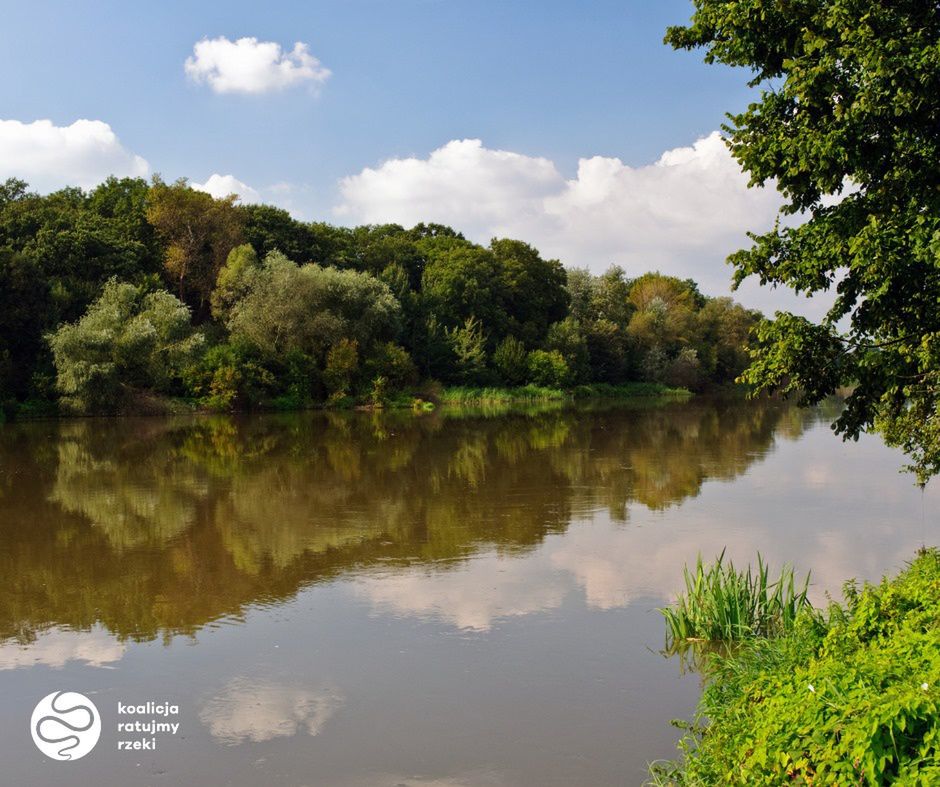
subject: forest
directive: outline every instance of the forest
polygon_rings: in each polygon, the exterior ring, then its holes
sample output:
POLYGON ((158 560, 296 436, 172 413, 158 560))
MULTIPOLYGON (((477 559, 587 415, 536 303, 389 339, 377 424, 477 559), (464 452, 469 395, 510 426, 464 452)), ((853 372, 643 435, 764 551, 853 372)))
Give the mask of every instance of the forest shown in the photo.
POLYGON ((286 210, 265 204, 240 205, 235 195, 221 199, 190 187, 185 178, 172 183, 113 177, 90 191, 70 187, 45 196, 30 191, 27 183, 13 178, 0 185, 0 407, 6 415, 161 412, 168 402, 213 411, 386 404, 434 397, 447 387, 524 386, 570 391, 585 385, 642 382, 695 390, 732 384, 748 364, 748 339, 763 317, 729 299, 704 296, 694 282, 651 272, 632 279, 617 266, 600 275, 547 258, 525 241, 503 238, 479 246, 452 228, 436 224, 343 226, 295 220, 286 210))

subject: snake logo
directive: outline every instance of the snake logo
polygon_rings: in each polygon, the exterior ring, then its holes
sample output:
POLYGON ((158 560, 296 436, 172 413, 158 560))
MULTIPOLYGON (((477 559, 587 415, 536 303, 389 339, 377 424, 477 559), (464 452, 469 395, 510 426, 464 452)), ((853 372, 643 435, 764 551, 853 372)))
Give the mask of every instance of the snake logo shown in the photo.
POLYGON ((33 740, 39 750, 52 759, 63 761, 72 761, 82 758, 94 748, 98 741, 101 731, 101 719, 98 710, 92 701, 84 695, 74 692, 56 691, 47 695, 36 705, 31 718, 30 729, 33 740))

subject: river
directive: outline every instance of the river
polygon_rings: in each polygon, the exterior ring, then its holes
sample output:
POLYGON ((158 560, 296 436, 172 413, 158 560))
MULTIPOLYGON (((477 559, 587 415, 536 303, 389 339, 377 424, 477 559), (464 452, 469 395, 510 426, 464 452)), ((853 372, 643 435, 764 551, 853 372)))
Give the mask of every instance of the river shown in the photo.
POLYGON ((13 785, 447 785, 630 785, 643 783, 648 761, 673 756, 678 732, 668 720, 690 716, 700 691, 699 677, 661 654, 664 631, 658 610, 680 588, 683 563, 726 551, 742 566, 759 552, 777 568, 785 560, 812 574, 812 596, 820 604, 848 578, 876 579, 903 566, 921 543, 937 543, 938 495, 898 471, 904 459, 872 436, 846 445, 828 429, 838 403, 803 411, 782 402, 693 401, 534 409, 526 412, 330 413, 171 419, 97 419, 0 425, 0 782, 13 785), (40 698, 56 690, 82 692, 98 706, 102 729, 97 747, 80 761, 53 762, 31 744, 29 715, 40 698), (117 725, 130 721, 176 721, 177 731, 141 735, 117 725), (149 703, 178 706, 178 713, 120 714, 118 708, 149 703), (126 751, 118 745, 149 738, 155 748, 126 751))

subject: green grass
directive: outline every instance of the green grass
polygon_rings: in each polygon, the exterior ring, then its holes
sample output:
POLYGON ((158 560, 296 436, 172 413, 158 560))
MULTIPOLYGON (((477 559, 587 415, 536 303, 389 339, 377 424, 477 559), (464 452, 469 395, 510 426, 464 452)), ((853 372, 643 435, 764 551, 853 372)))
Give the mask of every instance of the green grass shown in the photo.
POLYGON ((776 636, 750 638, 724 655, 711 654, 704 672, 705 688, 693 721, 675 723, 686 731, 679 744, 679 760, 651 765, 651 785, 940 785, 940 552, 925 549, 898 577, 858 589, 854 582, 846 583, 844 605, 831 604, 826 613, 800 614, 789 631, 776 636))
POLYGON ((467 387, 461 386, 444 388, 440 395, 440 402, 444 405, 477 405, 491 403, 500 403, 550 401, 564 400, 570 396, 565 391, 558 389, 546 388, 533 385, 528 385, 521 387, 467 387))
POLYGON ((683 397, 691 395, 687 390, 672 388, 656 383, 633 382, 618 385, 604 384, 582 385, 570 390, 529 385, 518 387, 472 387, 458 386, 444 388, 438 396, 442 405, 474 406, 488 404, 546 402, 591 399, 620 399, 650 397, 683 397))
POLYGON ((785 565, 776 579, 771 579, 767 565, 758 553, 756 570, 737 571, 731 561, 725 562, 724 550, 715 562, 706 566, 699 555, 694 571, 684 568, 685 591, 672 606, 662 609, 667 629, 667 650, 674 650, 689 642, 729 642, 761 636, 774 636, 791 630, 801 612, 812 609, 807 597, 809 574, 798 587, 792 566, 785 565))
POLYGON ((579 399, 589 398, 604 399, 652 398, 658 397, 683 398, 692 396, 689 390, 682 388, 673 388, 659 383, 645 382, 631 382, 619 384, 597 383, 578 386, 573 390, 572 395, 579 399))

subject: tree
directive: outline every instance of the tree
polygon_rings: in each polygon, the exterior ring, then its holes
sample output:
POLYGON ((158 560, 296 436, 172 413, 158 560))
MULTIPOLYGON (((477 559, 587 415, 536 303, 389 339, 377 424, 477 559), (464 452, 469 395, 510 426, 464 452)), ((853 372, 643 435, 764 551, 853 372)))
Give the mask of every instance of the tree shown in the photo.
POLYGON ((326 261, 328 249, 320 242, 314 229, 309 225, 293 218, 286 210, 269 205, 253 204, 238 207, 244 218, 244 240, 252 246, 258 256, 262 258, 272 251, 279 251, 295 262, 301 263, 326 261))
POLYGON ((499 301, 508 317, 507 330, 529 346, 533 346, 540 342, 551 324, 563 320, 568 312, 570 297, 566 289, 566 273, 559 260, 544 260, 535 248, 521 241, 508 239, 493 239, 489 245, 499 267, 499 301))
POLYGON ((548 331, 545 344, 547 349, 556 351, 564 358, 568 371, 568 384, 586 382, 590 374, 590 357, 586 339, 579 323, 573 317, 568 317, 551 325, 548 331))
POLYGON ((194 361, 203 344, 203 336, 191 329, 189 308, 166 291, 146 293, 136 286, 111 280, 105 286, 101 295, 79 321, 61 326, 50 338, 57 375, 57 385, 63 394, 65 404, 79 411, 106 412, 119 408, 130 389, 151 389, 160 392, 171 392, 173 384, 180 380, 184 368, 194 361))
POLYGON ((536 385, 553 388, 562 388, 568 385, 570 380, 570 372, 564 357, 557 351, 533 350, 528 357, 529 381, 536 385))
POLYGON ((331 396, 340 397, 349 393, 359 364, 358 342, 344 337, 340 339, 330 349, 327 355, 324 373, 324 381, 331 396))
POLYGON ((179 299, 189 304, 199 319, 207 315, 209 302, 218 274, 231 250, 242 242, 244 215, 235 205, 236 195, 217 200, 205 192, 192 190, 184 179, 169 186, 156 178, 150 191, 147 218, 165 245, 164 269, 168 284, 177 292, 179 299))
POLYGON ((261 267, 260 262, 253 246, 249 244, 243 244, 232 249, 228 255, 225 264, 218 273, 216 286, 211 295, 211 308, 213 317, 223 322, 227 319, 235 303, 247 294, 251 288, 253 278, 261 267))
POLYGON ((634 341, 643 363, 647 370, 646 377, 651 378, 651 371, 659 362, 653 363, 653 358, 669 360, 694 339, 694 317, 696 301, 695 294, 684 281, 657 273, 649 273, 637 278, 630 289, 629 299, 635 309, 628 327, 628 333, 634 341))
POLYGON ((421 241, 428 256, 422 279, 423 302, 428 316, 434 316, 441 325, 447 328, 458 328, 471 318, 479 319, 485 325, 490 338, 494 343, 506 335, 506 315, 501 306, 499 272, 499 264, 491 251, 450 236, 436 236, 421 241))
POLYGON ((0 412, 9 400, 26 398, 29 394, 37 359, 44 349, 42 336, 49 299, 47 288, 31 262, 23 254, 0 248, 0 393, 0 412))
POLYGON ((309 264, 298 266, 278 252, 272 252, 251 277, 244 295, 232 305, 226 324, 233 338, 257 348, 266 358, 283 362, 291 352, 299 352, 321 361, 329 349, 343 339, 356 340, 360 351, 368 351, 374 341, 394 338, 399 328, 400 307, 386 284, 366 274, 309 264))
POLYGON ((726 297, 710 298, 696 316, 696 349, 704 370, 712 380, 718 383, 731 383, 746 370, 749 362, 748 348, 754 330, 762 318, 759 312, 745 308, 726 297))
POLYGON ((449 329, 447 335, 455 360, 457 381, 466 384, 478 384, 483 382, 486 362, 486 353, 485 349, 486 339, 480 320, 474 317, 469 317, 462 326, 449 329))
POLYGON ((834 428, 848 438, 874 426, 911 455, 921 482, 940 471, 940 309, 940 173, 940 6, 933 0, 904 0, 888 3, 865 0, 810 0, 806 2, 696 0, 690 25, 668 29, 665 40, 676 48, 704 48, 706 61, 751 69, 751 85, 763 88, 759 99, 724 126, 731 152, 757 185, 773 180, 785 199, 782 215, 806 218, 802 223, 781 222, 768 233, 751 235, 753 245, 732 255, 736 284, 753 274, 764 284, 783 285, 808 295, 835 288, 836 298, 820 325, 784 312, 759 328, 755 360, 745 379, 759 387, 800 393, 802 403, 815 403, 845 384, 855 386, 834 428))
POLYGON ((493 364, 502 381, 510 386, 518 386, 524 384, 528 375, 527 352, 523 343, 518 339, 512 336, 508 336, 498 345, 493 355, 493 364))

